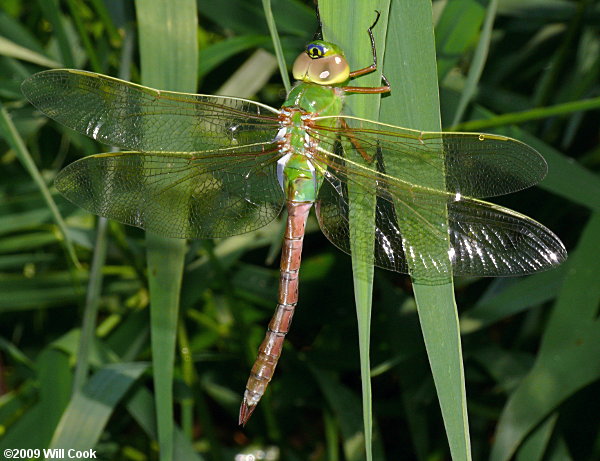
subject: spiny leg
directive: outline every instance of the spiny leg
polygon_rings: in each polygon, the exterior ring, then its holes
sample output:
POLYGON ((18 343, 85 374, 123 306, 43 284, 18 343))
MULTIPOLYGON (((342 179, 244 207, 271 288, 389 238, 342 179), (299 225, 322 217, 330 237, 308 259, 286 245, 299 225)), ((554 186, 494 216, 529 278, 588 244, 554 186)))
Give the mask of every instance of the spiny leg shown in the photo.
POLYGON ((358 140, 354 137, 352 133, 352 128, 348 124, 344 118, 340 119, 340 124, 342 128, 346 133, 345 134, 348 139, 363 158, 366 162, 371 163, 375 156, 369 156, 365 150, 363 149, 358 140))
POLYGON ((374 22, 368 29, 368 33, 370 37, 373 57, 373 63, 366 67, 350 72, 349 76, 351 78, 369 73, 377 69, 377 58, 375 41, 374 36, 372 30, 377 23, 380 17, 380 12, 376 10, 377 16, 374 22))
POLYGON ((387 93, 391 91, 391 86, 387 80, 382 74, 382 79, 384 79, 386 85, 378 87, 358 87, 352 86, 340 87, 344 92, 366 94, 378 94, 387 93))
MULTIPOLYGON (((373 24, 368 29, 368 33, 370 38, 373 58, 373 63, 366 67, 350 72, 349 76, 352 78, 366 74, 375 71, 377 68, 377 56, 374 36, 372 30, 377 23, 380 17, 380 12, 376 10, 377 16, 373 24)), ((363 87, 347 86, 340 88, 344 91, 347 92, 367 94, 377 94, 391 92, 391 85, 383 73, 381 77, 385 84, 385 85, 377 87, 363 87)))
POLYGON ((313 37, 313 41, 316 40, 321 40, 323 39, 322 28, 322 21, 320 15, 319 6, 317 1, 315 0, 315 11, 318 23, 318 27, 313 37))

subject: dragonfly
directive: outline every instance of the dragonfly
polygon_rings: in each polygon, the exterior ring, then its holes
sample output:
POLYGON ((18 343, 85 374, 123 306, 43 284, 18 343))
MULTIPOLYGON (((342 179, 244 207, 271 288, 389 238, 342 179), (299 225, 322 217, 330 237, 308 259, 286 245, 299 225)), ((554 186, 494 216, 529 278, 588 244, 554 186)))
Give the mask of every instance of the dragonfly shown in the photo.
POLYGON ((21 84, 24 96, 47 116, 102 143, 126 150, 88 156, 66 166, 55 178, 55 187, 67 199, 90 212, 169 237, 187 239, 222 238, 256 230, 276 219, 285 206, 287 217, 282 246, 278 302, 248 379, 239 414, 239 423, 245 426, 272 378, 298 301, 299 272, 306 221, 313 204, 322 232, 339 249, 387 270, 410 274, 421 283, 440 284, 453 275, 516 276, 554 268, 566 259, 567 252, 558 237, 537 221, 511 210, 480 200, 525 189, 541 181, 548 170, 545 160, 536 150, 517 140, 495 134, 423 132, 355 117, 344 112, 344 96, 354 93, 383 94, 392 89, 384 76, 380 87, 349 86, 350 80, 378 69, 372 26, 368 29, 374 61, 368 66, 351 72, 342 48, 321 39, 311 41, 293 64, 294 85, 280 109, 247 99, 157 90, 99 74, 78 70, 49 70, 32 75, 21 84), (370 219, 362 218, 357 210, 373 208, 370 219))

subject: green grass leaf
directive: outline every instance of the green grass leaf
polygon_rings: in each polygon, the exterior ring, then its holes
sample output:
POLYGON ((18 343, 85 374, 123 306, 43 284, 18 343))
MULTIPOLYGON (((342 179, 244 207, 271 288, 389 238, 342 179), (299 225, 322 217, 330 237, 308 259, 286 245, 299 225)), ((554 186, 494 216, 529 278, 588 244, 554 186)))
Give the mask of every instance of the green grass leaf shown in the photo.
POLYGON ((271 8, 271 0, 262 0, 263 7, 266 19, 269 29, 276 54, 277 60, 281 74, 282 79, 286 92, 290 92, 291 86, 283 53, 283 52, 277 31, 277 27, 273 15, 271 8))
POLYGON ((61 67, 61 64, 41 54, 19 45, 3 37, 0 37, 0 55, 11 57, 42 66, 54 68, 61 67))
POLYGON ((73 68, 75 64, 74 51, 72 48, 66 24, 61 13, 59 4, 57 0, 49 0, 44 2, 40 2, 39 6, 43 14, 45 19, 51 23, 57 40, 62 62, 66 68, 73 68))
MULTIPOLYGON (((377 52, 381 58, 384 54, 389 5, 389 1, 381 0, 374 2, 354 2, 349 7, 348 2, 334 0, 320 2, 319 6, 323 27, 324 39, 334 42, 345 51, 351 69, 356 70, 370 65, 373 61, 371 46, 367 30, 376 18, 376 10, 382 14, 374 32, 377 52)), ((359 242, 351 237, 352 245, 355 300, 358 322, 361 377, 362 383, 364 434, 367 460, 372 460, 372 433, 373 429, 372 398, 370 375, 370 331, 373 283, 373 265, 364 262, 372 260, 373 242, 359 242)), ((346 97, 345 105, 352 115, 373 120, 378 120, 380 95, 364 95, 357 94, 346 97)), ((375 194, 370 206, 358 206, 357 202, 352 201, 353 191, 349 188, 350 207, 350 231, 352 235, 359 226, 372 227, 375 217, 375 194)), ((353 81, 358 86, 381 86, 381 67, 377 71, 353 81)))
MULTIPOLYGON (((128 400, 127 407, 131 415, 136 421, 151 438, 160 438, 157 432, 157 426, 155 417, 156 413, 155 406, 151 395, 146 389, 141 388, 128 400)), ((194 461, 201 461, 205 458, 198 454, 192 445, 185 437, 179 428, 175 427, 172 437, 174 441, 174 446, 173 459, 177 460, 194 461)))
MULTIPOLYGON (((173 399, 172 395, 175 345, 179 302, 186 244, 185 240, 168 239, 147 232, 148 256, 148 273, 150 290, 153 367, 159 444, 161 461, 173 461, 174 445, 173 399)), ((196 37, 197 21, 196 1, 190 0, 180 0, 165 2, 158 0, 137 0, 136 7, 139 23, 142 84, 155 88, 193 93, 196 89, 197 74, 197 41, 196 37)))
POLYGON ((34 181, 42 195, 45 201, 47 206, 51 211, 54 220, 61 233, 65 248, 72 262, 76 268, 80 267, 74 248, 73 244, 68 235, 66 226, 60 212, 49 191, 48 187, 19 134, 14 125, 9 114, 1 104, 0 107, 0 133, 9 144, 13 148, 19 159, 34 181))
POLYGON ((72 382, 68 355, 56 349, 53 345, 49 345, 37 356, 36 367, 39 393, 37 402, 31 407, 23 406, 24 414, 10 427, 10 431, 0 440, 0 450, 8 449, 23 448, 39 449, 47 446, 66 406, 70 398, 72 382))
POLYGON ((577 249, 570 256, 568 263, 569 269, 542 340, 541 349, 534 366, 510 398, 501 415, 490 460, 495 461, 508 461, 528 434, 561 403, 578 390, 600 378, 600 329, 598 328, 597 307, 600 302, 600 286, 597 282, 600 269, 600 248, 596 237, 600 234, 600 214, 595 213, 587 224, 577 249))
POLYGON ((490 0, 488 5, 482 30, 473 57, 465 83, 453 120, 453 125, 456 125, 463 117, 465 111, 469 103, 477 89, 479 82, 488 54, 493 26, 494 20, 496 16, 497 4, 497 0, 490 0))
MULTIPOLYGON (((337 419, 342 440, 343 449, 345 457, 348 461, 359 461, 365 459, 364 443, 365 445, 364 434, 360 423, 361 407, 361 402, 344 386, 325 370, 317 369, 311 366, 310 369, 326 397, 328 403, 337 419)), ((383 448, 380 437, 375 437, 375 441, 372 448, 374 455, 374 459, 383 459, 383 448)))
POLYGON ((461 330, 463 334, 471 333, 487 327, 511 316, 554 299, 563 283, 566 273, 566 267, 563 266, 554 270, 540 273, 507 282, 501 279, 502 289, 497 289, 497 284, 493 283, 489 286, 490 295, 483 294, 473 308, 462 314, 460 318, 461 324, 461 330))
POLYGON ((435 29, 435 35, 437 54, 438 79, 442 82, 452 68, 456 66, 462 56, 476 40, 485 14, 485 9, 481 2, 476 0, 455 0, 446 4, 435 29))
MULTIPOLYGON (((407 128, 439 132, 441 127, 440 119, 434 39, 431 5, 427 2, 403 2, 392 5, 385 64, 385 72, 392 85, 392 95, 383 99, 380 116, 382 121, 407 128)), ((423 334, 441 408, 452 457, 454 461, 471 460, 470 439, 466 406, 465 383, 459 327, 451 278, 434 285, 420 282, 427 274, 415 273, 412 267, 413 288, 423 334)), ((446 254, 450 243, 446 240, 433 243, 429 241, 427 251, 437 254, 446 254)), ((405 237, 416 244, 421 241, 417 230, 402 229, 405 237)), ((434 178, 425 177, 420 179, 426 184, 443 184, 443 169, 440 169, 440 177, 434 178)), ((439 209, 439 218, 443 221, 447 211, 439 209)), ((394 165, 388 162, 387 166, 393 172, 394 165)))
POLYGON ((478 131, 504 125, 517 124, 523 123, 528 121, 544 119, 562 115, 568 115, 577 112, 598 109, 600 106, 600 97, 593 98, 558 104, 552 106, 536 108, 524 111, 492 116, 489 118, 481 120, 474 120, 458 124, 451 127, 454 131, 478 131))
POLYGON ((121 363, 108 365, 99 369, 84 387, 73 395, 57 427, 49 448, 58 448, 80 450, 88 450, 97 444, 108 421, 116 406, 125 394, 148 367, 147 363, 121 363))

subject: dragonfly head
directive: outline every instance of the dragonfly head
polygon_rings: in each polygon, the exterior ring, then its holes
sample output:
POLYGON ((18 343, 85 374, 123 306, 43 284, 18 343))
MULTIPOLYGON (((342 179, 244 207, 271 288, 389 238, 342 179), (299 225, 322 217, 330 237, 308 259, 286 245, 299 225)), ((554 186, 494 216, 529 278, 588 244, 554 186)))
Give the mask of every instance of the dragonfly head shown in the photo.
POLYGON ((306 47, 305 51, 298 56, 293 66, 293 75, 296 80, 324 85, 333 85, 345 82, 349 77, 349 66, 342 50, 335 44, 321 40, 316 40, 309 43, 306 47))

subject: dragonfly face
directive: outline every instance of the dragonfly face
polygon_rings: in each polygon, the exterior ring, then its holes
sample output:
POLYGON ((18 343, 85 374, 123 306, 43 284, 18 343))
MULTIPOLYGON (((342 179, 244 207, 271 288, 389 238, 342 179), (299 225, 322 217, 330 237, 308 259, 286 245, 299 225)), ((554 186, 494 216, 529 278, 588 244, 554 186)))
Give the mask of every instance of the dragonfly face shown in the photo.
POLYGON ((321 40, 317 40, 308 44, 305 51, 298 56, 293 66, 293 75, 296 80, 324 85, 333 85, 340 84, 348 80, 350 73, 349 65, 342 50, 335 44, 321 40))

